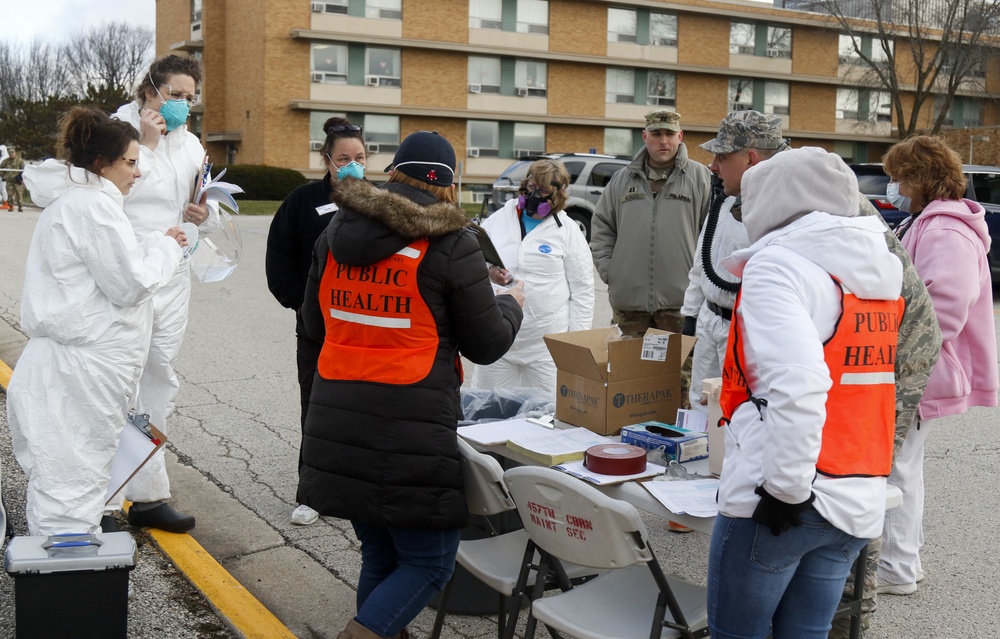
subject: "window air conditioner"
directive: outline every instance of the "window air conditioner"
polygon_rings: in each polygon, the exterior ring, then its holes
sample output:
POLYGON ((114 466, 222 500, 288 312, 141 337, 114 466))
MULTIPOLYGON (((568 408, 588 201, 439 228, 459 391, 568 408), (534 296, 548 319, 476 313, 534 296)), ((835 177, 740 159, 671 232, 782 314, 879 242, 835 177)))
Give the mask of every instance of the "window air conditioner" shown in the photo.
POLYGON ((471 148, 467 148, 467 156, 471 158, 478 158, 480 154, 480 152, 479 148, 473 148, 469 147, 471 148))
POLYGON ((530 155, 533 153, 529 150, 523 149, 514 149, 514 157, 517 158, 525 157, 530 155))
POLYGON ((481 84, 470 84, 472 83, 468 84, 468 92, 474 94, 479 94, 481 91, 481 84))
POLYGON ((191 22, 190 33, 190 40, 198 40, 202 39, 202 25, 201 21, 191 22))
POLYGON ((323 145, 323 141, 310 141, 310 151, 322 151, 323 145))
POLYGON ((737 103, 733 107, 733 111, 753 110, 753 104, 737 103))
POLYGON ((377 143, 367 143, 366 146, 366 150, 368 153, 377 154, 380 152, 380 145, 377 143))
POLYGON ((367 75, 365 77, 365 81, 368 86, 379 86, 380 82, 380 76, 375 76, 367 75))
POLYGON ((323 13, 325 9, 325 5, 322 3, 311 3, 311 11, 314 13, 323 13))
POLYGON ((314 83, 322 83, 324 79, 324 73, 320 72, 314 72, 311 76, 311 81, 314 83))
POLYGON ((518 87, 520 88, 516 88, 516 95, 519 97, 524 97, 528 96, 528 88, 524 87, 518 87))
POLYGON ((780 51, 776 49, 768 49, 766 53, 767 57, 769 57, 776 58, 781 56, 781 51, 780 51))

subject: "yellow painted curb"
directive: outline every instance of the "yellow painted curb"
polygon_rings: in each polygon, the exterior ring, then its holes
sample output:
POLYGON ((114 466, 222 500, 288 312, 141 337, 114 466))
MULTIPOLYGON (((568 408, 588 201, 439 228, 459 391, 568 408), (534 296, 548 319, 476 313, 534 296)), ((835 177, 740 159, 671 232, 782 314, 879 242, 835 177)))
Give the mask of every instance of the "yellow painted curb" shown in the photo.
POLYGON ((12 371, 8 365, 0 359, 0 387, 2 387, 4 391, 8 388, 12 374, 12 371))
POLYGON ((225 617, 235 630, 247 639, 296 639, 294 635, 263 605, 188 534, 178 534, 152 529, 147 529, 157 545, 172 562, 205 597, 221 616, 225 617))

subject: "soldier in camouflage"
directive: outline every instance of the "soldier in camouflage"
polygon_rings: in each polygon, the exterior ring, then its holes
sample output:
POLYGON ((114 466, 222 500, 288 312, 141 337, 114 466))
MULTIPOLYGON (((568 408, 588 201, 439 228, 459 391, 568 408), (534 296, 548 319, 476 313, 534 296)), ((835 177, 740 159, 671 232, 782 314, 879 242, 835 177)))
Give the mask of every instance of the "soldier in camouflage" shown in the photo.
MULTIPOLYGON (((901 294, 905 301, 905 311, 899 327, 895 367, 896 409, 895 450, 898 451, 914 419, 919 402, 941 348, 941 335, 929 294, 904 248, 891 230, 886 226, 885 239, 889 250, 898 257, 904 268, 904 278, 901 294)), ((763 138, 773 137, 769 117, 757 112, 735 112, 723 119, 718 136, 701 147, 717 154, 711 166, 713 172, 738 176, 750 165, 726 169, 719 165, 736 160, 750 162, 744 156, 733 158, 763 138)), ((866 629, 870 623, 870 615, 876 608, 876 572, 879 562, 881 538, 870 540, 867 553, 861 626, 866 629)), ((729 184, 724 184, 726 194, 737 198, 730 207, 733 217, 740 219, 739 178, 730 177, 729 184)), ((832 639, 849 637, 850 619, 837 619, 830 633, 832 639)), ((877 211, 863 195, 858 193, 859 215, 878 215, 877 211)), ((845 599, 853 599, 853 575, 845 585, 845 599)), ((755 161, 765 161, 772 153, 755 161)), ((775 148, 772 144, 761 148, 775 148)))
POLYGON ((8 197, 7 202, 8 207, 12 210, 15 202, 19 211, 23 211, 21 174, 24 167, 24 163, 17 150, 13 147, 9 147, 8 150, 11 155, 0 164, 0 169, 6 169, 3 173, 3 179, 5 180, 8 197))

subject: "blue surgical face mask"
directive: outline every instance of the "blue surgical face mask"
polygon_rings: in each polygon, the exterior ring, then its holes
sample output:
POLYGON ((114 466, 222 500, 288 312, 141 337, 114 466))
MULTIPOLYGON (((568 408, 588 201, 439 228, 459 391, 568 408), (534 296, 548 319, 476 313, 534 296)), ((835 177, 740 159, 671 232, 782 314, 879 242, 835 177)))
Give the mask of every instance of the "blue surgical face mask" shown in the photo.
POLYGON ((190 105, 187 100, 180 99, 164 101, 160 109, 160 113, 163 117, 165 121, 167 132, 170 132, 185 124, 188 118, 190 109, 190 105))
POLYGON ((355 178, 360 179, 364 178, 365 170, 365 166, 356 161, 351 161, 351 162, 337 169, 337 177, 338 181, 348 178, 355 178))
POLYGON ((910 212, 912 202, 910 197, 902 196, 899 192, 899 182, 891 181, 887 184, 886 191, 886 196, 891 204, 901 211, 906 212, 910 212))

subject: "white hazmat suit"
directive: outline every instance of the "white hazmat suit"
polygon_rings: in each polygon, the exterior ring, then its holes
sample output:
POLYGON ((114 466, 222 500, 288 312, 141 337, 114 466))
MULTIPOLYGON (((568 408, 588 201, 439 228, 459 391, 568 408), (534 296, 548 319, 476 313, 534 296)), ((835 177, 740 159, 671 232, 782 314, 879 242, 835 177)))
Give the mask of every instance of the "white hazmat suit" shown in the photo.
POLYGON ((54 159, 25 169, 23 179, 36 203, 46 208, 39 219, 29 249, 21 311, 21 327, 30 339, 14 371, 7 394, 8 417, 15 456, 28 477, 27 516, 30 535, 98 532, 112 461, 143 364, 152 324, 151 296, 169 281, 182 259, 181 247, 161 231, 143 238, 141 246, 122 208, 122 193, 112 182, 54 159))
POLYGON ((594 278, 592 257, 586 239, 577 224, 562 212, 548 216, 522 239, 516 198, 484 220, 483 225, 506 268, 516 280, 523 281, 525 298, 522 325, 511 348, 500 360, 489 366, 477 366, 473 372, 472 386, 476 388, 542 388, 555 395, 556 367, 543 340, 543 335, 547 334, 590 329, 593 317, 594 297, 594 278))
MULTIPOLYGON (((138 237, 151 232, 161 233, 181 223, 183 213, 193 194, 205 156, 205 150, 197 138, 183 126, 163 136, 153 152, 141 144, 139 165, 143 174, 124 201, 124 210, 138 237)), ((153 297, 153 331, 139 386, 136 406, 137 412, 149 414, 151 423, 169 436, 167 419, 173 412, 179 384, 175 371, 187 323, 191 283, 189 261, 185 260, 176 271, 172 280, 153 297)), ((143 503, 160 501, 171 497, 162 448, 133 478, 126 487, 124 496, 131 501, 143 503)), ((140 107, 138 101, 121 106, 113 116, 139 129, 140 107)), ((211 203, 209 218, 199 226, 199 235, 205 236, 218 225, 218 209, 211 203)))
MULTIPOLYGON (((690 283, 685 293, 682 315, 689 317, 697 317, 696 332, 697 341, 692 354, 692 373, 688 399, 693 408, 707 413, 707 407, 701 404, 702 380, 720 376, 729 334, 730 322, 710 307, 710 303, 721 309, 731 310, 734 306, 736 293, 724 290, 712 282, 704 272, 702 253, 707 224, 707 220, 699 236, 693 264, 689 274, 690 283)), ((749 243, 744 225, 733 216, 732 209, 738 198, 730 195, 721 205, 711 244, 711 259, 715 272, 724 280, 734 282, 740 281, 722 265, 723 260, 736 251, 747 247, 749 243)))

